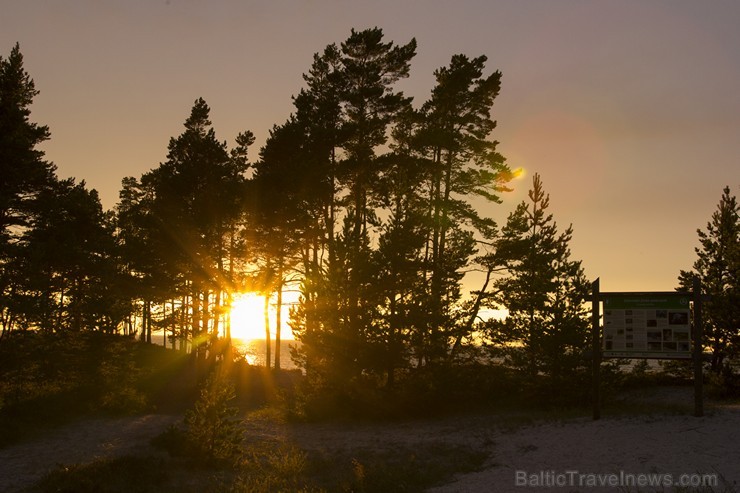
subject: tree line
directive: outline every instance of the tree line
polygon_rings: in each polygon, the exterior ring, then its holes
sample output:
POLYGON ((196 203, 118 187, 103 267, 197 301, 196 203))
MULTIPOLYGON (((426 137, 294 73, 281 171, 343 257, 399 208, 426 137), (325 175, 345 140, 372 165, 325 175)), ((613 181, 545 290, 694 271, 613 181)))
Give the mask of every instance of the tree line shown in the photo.
MULTIPOLYGON (((416 372, 480 359, 479 347, 528 374, 566 377, 587 367, 588 317, 584 303, 590 287, 580 262, 570 257, 571 226, 561 232, 549 210, 549 197, 537 173, 528 195, 500 227, 486 212, 501 201, 516 173, 497 150, 492 109, 501 88, 501 72, 487 69, 487 57, 458 54, 434 72, 435 84, 427 100, 419 105, 397 88, 400 80, 409 77, 417 41, 400 44, 386 40, 380 28, 361 30, 315 54, 288 120, 273 127, 256 157, 252 157, 253 133, 247 130, 237 134, 233 148, 217 138, 206 101, 199 98, 194 102, 181 134, 170 139, 166 161, 139 177, 124 177, 118 203, 112 211, 104 211, 96 191, 73 179, 61 180, 38 146, 50 137, 49 128, 30 121, 30 106, 38 91, 25 69, 18 44, 0 63, 0 164, 3 176, 0 197, 0 339, 28 330, 121 332, 151 342, 153 331, 164 331, 169 345, 204 360, 226 357, 231 333, 229 310, 235 293, 258 292, 281 307, 285 289, 300 289, 300 301, 291 311, 289 326, 301 344, 292 356, 320 388, 342 389, 359 383, 392 389, 400 378, 416 372), (466 294, 462 279, 472 271, 480 272, 480 288, 466 294), (508 318, 488 321, 481 314, 490 309, 507 308, 508 318)), ((719 302, 729 314, 708 318, 717 335, 711 348, 725 357, 735 354, 737 343, 738 208, 727 189, 721 207, 725 214, 705 232, 694 273, 681 272, 681 282, 697 273, 736 302, 719 302), (721 255, 731 273, 716 274, 712 241, 730 245, 721 255)), ((274 355, 266 360, 280 368, 280 309, 276 310, 274 355)))

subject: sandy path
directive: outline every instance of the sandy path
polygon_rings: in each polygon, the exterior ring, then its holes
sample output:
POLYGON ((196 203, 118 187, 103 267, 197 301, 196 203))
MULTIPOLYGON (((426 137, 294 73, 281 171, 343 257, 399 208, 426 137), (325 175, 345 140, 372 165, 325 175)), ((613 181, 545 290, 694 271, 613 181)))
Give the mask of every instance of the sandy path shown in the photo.
POLYGON ((345 452, 355 450, 382 450, 394 447, 413 450, 416 448, 439 443, 477 447, 486 447, 495 431, 490 416, 466 416, 462 418, 448 418, 389 423, 344 423, 340 424, 326 423, 314 423, 279 425, 270 424, 264 425, 257 421, 247 424, 247 441, 265 439, 297 444, 301 449, 330 452, 334 451, 345 452))
MULTIPOLYGON (((495 436, 488 465, 481 471, 460 476, 451 484, 431 489, 430 493, 473 492, 582 491, 638 491, 639 484, 628 482, 637 480, 640 474, 672 474, 672 481, 679 481, 682 474, 716 473, 720 479, 719 486, 710 491, 740 491, 740 407, 716 409, 703 418, 682 415, 621 418, 594 421, 587 419, 529 427, 495 436), (602 475, 624 473, 626 482, 609 487, 599 487, 599 481, 613 481, 602 475), (521 471, 519 478, 529 480, 528 487, 517 486, 517 471, 521 471)), ((643 486, 639 491, 672 491, 668 488, 643 486)))
MULTIPOLYGON (((707 473, 716 475, 720 484, 709 491, 721 492, 740 491, 740 406, 709 406, 704 417, 696 418, 688 414, 656 414, 602 419, 598 421, 584 418, 525 426, 515 429, 500 426, 495 416, 470 416, 380 425, 366 424, 317 424, 281 426, 252 422, 246 436, 254 440, 278 440, 295 443, 302 448, 331 452, 358 449, 388 450, 398 446, 413 450, 440 443, 466 446, 487 452, 490 458, 482 471, 459 476, 449 484, 431 489, 429 493, 490 492, 580 491, 669 492, 672 488, 661 486, 640 486, 628 481, 637 481, 641 474, 671 474, 671 481, 679 481, 684 474, 707 473), (573 486, 552 487, 516 486, 516 471, 524 471, 529 477, 542 471, 559 481, 555 476, 576 471, 584 477, 573 476, 573 486), (624 473, 625 482, 622 488, 592 486, 591 481, 612 481, 606 475, 624 473)), ((679 388, 656 393, 652 389, 650 400, 664 404, 679 403, 690 413, 691 389, 679 388)), ((664 476, 652 476, 652 480, 666 481, 664 476)))
POLYGON ((0 450, 0 492, 14 492, 30 485, 47 473, 60 465, 88 462, 98 458, 144 453, 155 453, 149 444, 150 439, 163 431, 169 425, 177 421, 179 417, 164 415, 145 415, 141 416, 112 419, 96 419, 82 421, 51 432, 47 435, 34 440, 9 447, 0 450))
MULTIPOLYGON (((658 415, 592 420, 586 418, 527 426, 516 429, 504 428, 498 425, 495 417, 482 415, 381 424, 281 424, 269 419, 251 419, 246 424, 246 441, 272 440, 293 443, 304 449, 331 452, 363 449, 388 450, 396 447, 417 450, 440 443, 465 446, 486 451, 490 458, 483 470, 460 476, 447 485, 429 490, 435 493, 454 492, 615 491, 615 488, 571 487, 554 488, 516 487, 516 471, 524 471, 529 475, 544 471, 553 471, 559 474, 575 471, 585 474, 623 473, 627 474, 654 473, 690 474, 698 472, 717 473, 736 489, 721 486, 713 491, 740 491, 740 406, 709 409, 705 418, 682 415, 658 415)), ((88 462, 100 457, 158 453, 149 446, 149 440, 180 419, 176 416, 148 415, 130 418, 86 420, 57 430, 39 439, 0 450, 0 492, 15 492, 31 484, 58 465, 88 462)), ((639 491, 666 491, 671 489, 640 488, 639 491)), ((635 486, 620 491, 638 491, 635 486)))

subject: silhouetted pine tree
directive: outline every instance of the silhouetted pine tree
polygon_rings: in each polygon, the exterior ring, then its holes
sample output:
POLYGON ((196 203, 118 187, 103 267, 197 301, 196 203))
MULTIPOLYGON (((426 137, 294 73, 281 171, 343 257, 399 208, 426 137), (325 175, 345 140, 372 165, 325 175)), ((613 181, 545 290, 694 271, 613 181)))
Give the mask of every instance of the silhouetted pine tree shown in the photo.
POLYGON ((491 219, 481 216, 471 203, 471 198, 478 196, 495 203, 500 203, 498 193, 508 190, 505 185, 513 175, 496 149, 497 142, 488 139, 496 124, 491 117, 491 109, 500 89, 501 73, 497 71, 487 76, 482 75, 488 58, 482 56, 471 59, 464 55, 454 55, 449 65, 435 71, 436 84, 429 99, 421 108, 421 126, 415 141, 426 163, 426 178, 428 217, 428 246, 426 255, 427 277, 429 282, 428 305, 428 319, 420 338, 419 358, 434 361, 446 355, 453 344, 459 345, 463 332, 472 328, 465 321, 476 313, 459 319, 460 284, 463 269, 467 266, 476 250, 472 231, 476 232, 479 240, 491 240, 495 234, 495 224, 491 219))
POLYGON ((508 270, 508 275, 494 283, 498 302, 510 312, 505 320, 490 323, 488 336, 507 357, 509 362, 532 376, 542 374, 562 378, 584 364, 583 353, 587 346, 589 322, 584 302, 589 293, 589 285, 579 261, 572 260, 569 246, 572 236, 572 226, 560 234, 552 215, 548 213, 549 197, 544 191, 539 175, 535 173, 528 201, 523 201, 509 217, 496 243, 498 255, 508 270))
POLYGON ((702 283, 702 290, 711 296, 711 300, 703 304, 703 320, 705 343, 712 351, 711 370, 719 373, 727 359, 737 356, 740 348, 740 212, 735 195, 731 195, 730 187, 725 187, 720 201, 705 230, 697 229, 700 247, 695 248, 697 258, 691 271, 681 271, 679 276, 680 290, 691 291, 694 277, 698 276, 702 283))
POLYGON ((482 302, 462 306, 461 281, 476 250, 476 241, 491 241, 496 231, 494 222, 481 216, 470 203, 474 195, 496 202, 512 174, 488 137, 495 126, 489 112, 500 87, 498 71, 484 78, 485 56, 471 60, 461 55, 454 56, 450 65, 435 72, 437 84, 428 103, 418 113, 411 108, 411 100, 395 90, 396 81, 408 76, 411 59, 415 52, 415 40, 403 46, 383 41, 383 32, 377 28, 353 32, 341 46, 329 45, 315 60, 305 79, 308 85, 295 99, 297 112, 293 123, 302 129, 300 149, 295 144, 292 159, 313 171, 314 207, 307 207, 311 234, 305 237, 301 254, 302 300, 290 323, 303 346, 297 355, 309 374, 338 387, 353 385, 353 380, 367 377, 393 386, 397 370, 444 360, 471 333, 482 302))
MULTIPOLYGON (((125 290, 131 301, 127 318, 123 327, 124 334, 133 335, 140 329, 142 339, 151 342, 152 326, 155 321, 152 316, 152 304, 163 303, 182 293, 174 291, 174 287, 179 285, 177 268, 169 262, 170 256, 168 252, 170 245, 160 233, 159 222, 153 213, 154 190, 150 187, 145 186, 134 177, 127 177, 122 180, 122 187, 119 193, 119 201, 115 209, 117 232, 122 257, 121 268, 126 274, 125 290), (142 324, 136 324, 134 320, 135 316, 140 316, 142 324)), ((171 303, 167 322, 173 347, 177 338, 182 343, 185 335, 180 329, 182 313, 177 314, 171 303)))
POLYGON ((388 141, 388 131, 400 114, 409 107, 410 100, 394 90, 395 83, 408 75, 409 63, 415 52, 415 40, 401 46, 383 40, 382 30, 375 28, 353 32, 340 47, 329 45, 321 55, 316 55, 310 72, 305 77, 308 87, 296 97, 297 119, 305 127, 306 143, 302 157, 307 168, 321 172, 313 182, 318 185, 316 207, 311 209, 315 232, 302 253, 304 275, 302 304, 292 325, 302 342, 306 367, 328 379, 335 378, 350 382, 367 369, 370 362, 372 332, 376 326, 377 306, 371 286, 377 279, 377 269, 372 256, 381 220, 377 216, 381 200, 378 185, 382 170, 377 150, 388 141))
MULTIPOLYGON (((305 126, 294 117, 281 126, 275 126, 260 153, 260 159, 255 165, 255 173, 250 183, 254 200, 250 212, 252 226, 248 235, 250 240, 253 259, 259 266, 261 273, 258 277, 263 280, 260 287, 267 298, 275 294, 277 307, 275 325, 275 350, 274 365, 277 370, 281 365, 282 298, 285 287, 294 276, 294 267, 299 262, 303 246, 310 243, 315 234, 312 230, 312 222, 316 190, 311 187, 315 184, 309 162, 305 160, 303 150, 306 144, 305 126)), ((266 332, 267 361, 269 366, 270 340, 266 332)))
POLYGON ((95 329, 113 331, 125 314, 126 307, 120 291, 121 281, 117 265, 119 260, 110 217, 103 210, 96 191, 86 189, 84 181, 78 184, 72 179, 57 181, 54 166, 44 160, 44 153, 35 147, 49 138, 49 128, 29 122, 31 102, 38 93, 33 81, 23 68, 23 57, 17 44, 7 59, 0 58, 0 189, 0 306, 3 332, 12 327, 23 329, 33 327, 47 331, 95 329))
POLYGON ((86 189, 84 181, 76 185, 73 178, 57 182, 40 193, 35 203, 34 220, 22 237, 24 270, 28 291, 33 295, 34 306, 27 314, 29 324, 46 331, 73 330, 100 330, 113 333, 124 318, 129 307, 121 288, 122 278, 119 269, 119 258, 110 215, 104 212, 96 191, 86 189))
MULTIPOLYGON (((199 97, 184 125, 186 131, 169 142, 167 160, 157 168, 143 175, 139 183, 130 181, 124 203, 119 206, 120 212, 132 211, 131 220, 144 222, 128 229, 134 243, 142 239, 147 245, 147 251, 156 253, 156 267, 145 259, 133 268, 156 283, 163 278, 175 283, 167 288, 166 293, 158 292, 159 299, 144 300, 144 320, 149 319, 150 301, 159 302, 165 309, 169 298, 173 313, 176 299, 182 317, 180 323, 188 329, 195 348, 206 347, 206 342, 215 338, 225 328, 225 315, 229 294, 234 288, 234 267, 241 250, 236 239, 243 218, 248 146, 255 141, 250 131, 238 135, 236 148, 229 154, 225 143, 217 140, 209 119, 210 107, 199 97)), ((151 330, 151 324, 144 324, 147 331, 151 330)))
POLYGON ((341 86, 340 97, 342 112, 343 149, 345 154, 339 168, 340 180, 347 192, 345 200, 345 220, 338 240, 339 264, 336 269, 343 274, 339 315, 336 329, 341 341, 347 341, 349 353, 344 356, 348 367, 345 374, 356 378, 367 367, 369 354, 368 335, 372 332, 376 308, 370 288, 373 278, 371 245, 374 229, 379 223, 377 216, 377 186, 380 173, 380 165, 377 155, 378 148, 387 143, 389 127, 410 104, 411 99, 394 90, 395 83, 409 74, 410 61, 415 54, 416 44, 414 39, 400 47, 391 42, 384 42, 382 29, 374 28, 361 31, 352 30, 350 37, 341 44, 341 86))
POLYGON ((16 44, 7 58, 0 57, 0 335, 25 323, 20 319, 33 301, 24 291, 22 276, 19 271, 20 266, 18 262, 22 254, 19 239, 34 217, 35 202, 39 193, 51 185, 55 179, 55 167, 44 159, 44 153, 37 146, 50 138, 48 126, 41 126, 29 120, 31 104, 39 92, 29 74, 25 71, 20 46, 16 44))

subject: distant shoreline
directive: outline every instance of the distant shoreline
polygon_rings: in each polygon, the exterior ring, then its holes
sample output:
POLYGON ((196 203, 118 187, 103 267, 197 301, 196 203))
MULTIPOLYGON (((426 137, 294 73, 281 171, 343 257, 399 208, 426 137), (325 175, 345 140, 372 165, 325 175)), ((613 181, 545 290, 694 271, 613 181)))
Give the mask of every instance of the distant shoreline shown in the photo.
MULTIPOLYGON (((232 338, 232 342, 237 349, 244 357, 249 364, 253 366, 265 366, 265 361, 266 351, 264 338, 254 339, 248 339, 232 338)), ((281 340, 281 368, 288 370, 298 369, 290 356, 290 351, 291 347, 300 346, 300 342, 292 338, 281 340)), ((158 345, 170 348, 171 344, 167 340, 168 333, 153 332, 152 343, 158 345)), ((271 366, 274 366, 275 343, 273 339, 271 346, 272 347, 271 354, 271 366)))

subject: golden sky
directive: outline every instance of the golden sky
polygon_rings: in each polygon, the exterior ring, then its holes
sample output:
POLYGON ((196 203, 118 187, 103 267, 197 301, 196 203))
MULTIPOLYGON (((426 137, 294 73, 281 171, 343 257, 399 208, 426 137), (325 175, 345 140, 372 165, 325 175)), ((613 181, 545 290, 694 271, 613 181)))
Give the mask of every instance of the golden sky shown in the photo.
MULTIPOLYGON (((551 209, 562 228, 574 223, 573 255, 582 260, 589 278, 601 277, 602 291, 669 290, 675 288, 678 271, 692 266, 697 228, 705 226, 727 184, 740 193, 740 1, 528 0, 262 1, 129 0, 109 1, 4 0, 0 20, 0 53, 6 57, 15 42, 20 42, 26 66, 41 93, 32 108, 32 120, 50 126, 53 138, 43 147, 61 177, 74 176, 99 191, 105 208, 114 206, 123 176, 138 176, 164 161, 169 138, 178 135, 195 99, 202 96, 211 107, 216 136, 231 143, 239 131, 252 129, 260 146, 273 124, 284 123, 314 54, 328 44, 345 40, 351 28, 382 27, 388 39, 404 44, 413 36, 419 42, 410 77, 400 85, 420 106, 433 87, 433 70, 448 63, 454 53, 489 56, 488 68, 503 72, 503 89, 493 109, 498 126, 493 135, 512 167, 540 173, 551 198, 551 209)), ((487 206, 487 212, 502 223, 531 184, 527 178, 497 206, 487 206)))

